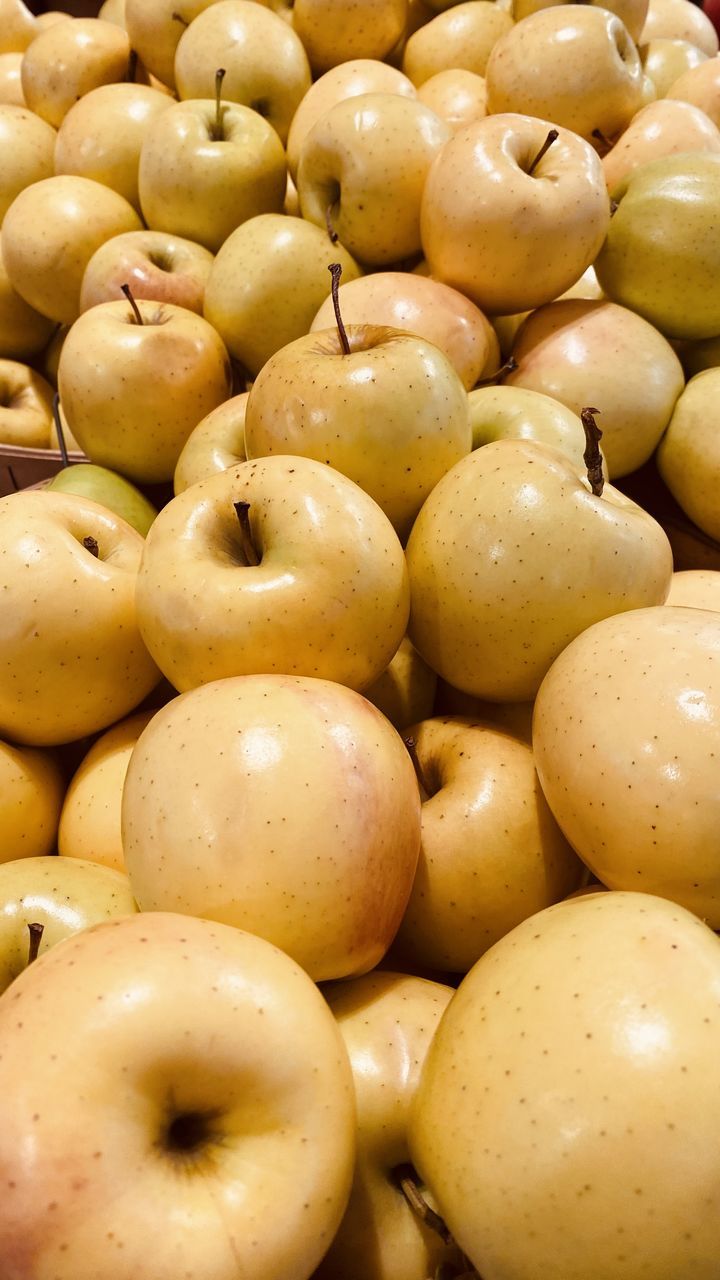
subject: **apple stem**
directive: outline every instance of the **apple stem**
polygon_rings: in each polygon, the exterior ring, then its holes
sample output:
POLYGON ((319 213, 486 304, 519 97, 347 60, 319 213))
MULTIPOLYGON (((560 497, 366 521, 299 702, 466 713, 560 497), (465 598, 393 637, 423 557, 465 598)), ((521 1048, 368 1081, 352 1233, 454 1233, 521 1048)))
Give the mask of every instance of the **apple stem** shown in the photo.
POLYGON ((135 49, 131 49, 129 56, 127 74, 127 82, 131 83, 135 83, 137 73, 138 61, 138 54, 135 49))
POLYGON ((221 96, 223 82, 226 75, 226 69, 220 67, 215 74, 215 120, 211 135, 213 141, 223 141, 225 138, 223 121, 224 117, 225 109, 222 103, 221 96))
POLYGON ((59 449, 61 454, 63 468, 69 467, 69 461, 60 412, 60 397, 57 391, 53 397, 52 407, 53 417, 58 438, 59 449))
POLYGON ((341 316, 339 304, 339 286, 342 273, 342 266, 338 263, 334 263, 329 265, 328 269, 332 276, 331 291, 332 299, 335 317, 339 335, 344 354, 348 355, 351 353, 351 349, 346 330, 341 316))
POLYGON ((83 547, 88 550, 90 554, 96 558, 99 558, 99 545, 96 539, 93 536, 89 535, 83 538, 82 543, 83 547))
POLYGON ((403 740, 413 765, 419 786, 428 798, 433 795, 433 790, 430 786, 417 752, 417 746, 416 741, 411 735, 403 739, 403 740))
POLYGON ((535 156, 527 171, 528 176, 532 176, 535 169, 550 147, 557 139, 559 135, 559 130, 554 128, 549 131, 543 144, 535 156))
POLYGON ((518 363, 511 354, 506 361, 499 368, 496 373, 486 378, 479 380, 475 385, 475 389, 481 388, 494 385, 503 377, 513 372, 518 368, 518 363))
POLYGON ((135 321, 138 325, 143 325, 144 323, 141 313, 134 298, 129 285, 126 283, 121 286, 121 290, 129 302, 133 312, 135 321))
POLYGON ((33 922, 35 923, 29 923, 27 927, 30 934, 28 952, 28 965, 34 962, 38 955, 40 945, 44 931, 44 924, 33 922))
POLYGON ((190 25, 187 19, 186 19, 180 14, 174 10, 171 16, 173 20, 177 21, 187 28, 190 25))
POLYGON ((325 218, 327 233, 331 243, 336 244, 338 240, 338 234, 333 227, 331 218, 333 205, 331 204, 326 207, 325 218))
POLYGON ((233 503, 240 524, 242 552, 245 558, 246 567, 256 566, 261 562, 253 542, 249 516, 250 504, 244 500, 233 503))
POLYGON ((420 1190, 416 1171, 411 1164, 403 1164, 394 1169, 394 1177, 396 1182, 414 1213, 429 1227, 438 1234, 446 1244, 453 1244, 453 1238, 442 1217, 428 1205, 420 1190))
POLYGON ((594 415, 599 414, 599 410, 595 408, 583 408, 580 415, 585 434, 586 444, 583 456, 587 469, 587 476, 593 495, 601 497, 604 486, 604 481, 602 463, 602 457, 599 446, 599 442, 602 437, 602 432, 596 424, 594 415))
POLYGON ((594 128, 592 132, 591 136, 597 140, 602 150, 603 155, 608 153, 612 148, 613 144, 602 132, 599 128, 594 128))

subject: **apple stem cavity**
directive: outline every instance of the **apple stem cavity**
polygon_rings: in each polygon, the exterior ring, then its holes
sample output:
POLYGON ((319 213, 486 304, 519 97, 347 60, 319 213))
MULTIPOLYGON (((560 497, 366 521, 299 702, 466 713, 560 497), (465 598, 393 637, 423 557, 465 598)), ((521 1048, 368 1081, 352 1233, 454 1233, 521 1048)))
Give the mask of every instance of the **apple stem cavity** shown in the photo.
POLYGON ((138 54, 135 49, 131 49, 129 56, 127 74, 127 82, 132 84, 135 83, 136 79, 138 64, 138 54))
POLYGON ((40 923, 34 922, 28 924, 29 937, 28 956, 28 965, 33 963, 37 958, 44 930, 44 925, 40 923))
POLYGON ((548 133, 543 144, 535 156, 527 171, 528 176, 532 176, 537 166, 552 145, 557 139, 559 135, 558 129, 553 128, 548 133))
POLYGON ((245 562, 245 567, 253 567, 259 564, 260 560, 253 541, 249 517, 250 505, 247 501, 238 501, 233 504, 238 518, 241 534, 241 547, 245 562))
POLYGON ((121 286, 121 290, 130 304, 133 314, 135 323, 142 325, 144 324, 143 318, 129 285, 126 283, 121 286))
POLYGON ((224 79, 226 75, 226 69, 220 67, 215 74, 215 120, 210 132, 212 141, 225 141, 224 120, 225 108, 221 99, 222 87, 224 79))
POLYGON ((494 374, 477 382, 474 389, 495 385, 499 380, 515 371, 519 366, 514 356, 510 355, 506 361, 502 364, 494 374))
POLYGON ((58 392, 55 392, 52 403, 52 412, 58 438, 58 443, 61 456, 63 470, 69 466, 69 461, 66 443, 60 413, 60 397, 58 392))
POLYGON ((339 286, 342 273, 342 266, 338 263, 331 263, 328 268, 331 274, 332 281, 331 286, 331 293, 336 323, 341 344, 344 354, 349 355, 351 351, 350 345, 345 327, 341 316, 339 304, 339 286))
POLYGON ((403 739, 403 740, 413 765, 418 783, 421 789, 429 799, 434 793, 430 785, 417 752, 417 746, 416 741, 411 735, 403 739))
POLYGON ((583 455, 584 461, 587 468, 587 476, 593 496, 601 496, 604 488, 604 480, 602 464, 602 457, 599 446, 602 434, 595 421, 595 417, 600 411, 595 408, 583 408, 580 415, 585 433, 586 445, 583 455))
POLYGON ((414 1213, 447 1244, 454 1243, 453 1238, 442 1217, 428 1205, 420 1190, 416 1171, 411 1164, 402 1164, 394 1169, 394 1177, 396 1182, 414 1213))
POLYGON ((181 14, 174 10, 171 16, 173 20, 178 22, 182 24, 186 28, 190 25, 187 19, 184 18, 181 14))
POLYGON ((338 240, 338 234, 333 227, 331 218, 333 206, 332 204, 327 206, 325 214, 325 222, 328 236, 332 244, 336 244, 338 240))

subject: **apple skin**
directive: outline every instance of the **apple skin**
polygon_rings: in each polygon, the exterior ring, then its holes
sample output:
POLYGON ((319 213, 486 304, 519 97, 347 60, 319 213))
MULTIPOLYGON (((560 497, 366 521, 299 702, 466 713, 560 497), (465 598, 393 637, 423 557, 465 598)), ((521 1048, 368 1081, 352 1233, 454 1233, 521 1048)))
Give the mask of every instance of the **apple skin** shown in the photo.
POLYGON ((21 77, 21 69, 23 54, 18 52, 0 53, 0 103, 20 107, 27 107, 22 90, 21 77))
POLYGON ((136 592, 142 634, 157 663, 176 689, 183 691, 223 677, 270 671, 326 678, 362 690, 385 670, 405 633, 409 606, 407 570, 398 538, 379 506, 357 485, 325 464, 302 457, 275 456, 242 463, 189 486, 164 507, 148 535, 136 592), (243 554, 235 502, 248 501, 252 538, 261 563, 251 566, 243 554))
POLYGON ((418 92, 418 97, 448 124, 453 133, 485 117, 487 113, 485 79, 471 71, 451 68, 437 73, 424 82, 418 92))
POLYGON ((704 13, 701 5, 696 5, 688 0, 650 0, 644 26, 638 43, 644 43, 656 38, 682 39, 697 46, 710 58, 717 55, 719 46, 717 33, 710 18, 704 13))
MULTIPOLYGON (((634 42, 638 44, 647 15, 649 0, 609 0, 611 2, 600 6, 613 12, 622 20, 634 42)), ((548 0, 513 0, 512 7, 512 12, 516 22, 535 12, 539 9, 548 7, 548 0)), ((551 3, 565 3, 567 0, 550 0, 551 3)), ((598 0, 590 0, 591 4, 598 0)))
POLYGON ((245 416, 248 394, 244 392, 229 399, 205 416, 192 432, 185 444, 176 464, 173 480, 174 494, 178 494, 197 482, 246 460, 244 437, 245 416))
POLYGON ((21 0, 1 0, 0 5, 0 52, 24 52, 38 33, 38 20, 25 3, 21 0))
POLYGON ((637 112, 627 128, 603 159, 603 167, 611 196, 626 176, 644 163, 660 156, 690 151, 720 152, 720 131, 702 110, 689 103, 666 98, 650 103, 637 112))
POLYGON ((22 298, 13 287, 7 274, 0 248, 0 354, 2 358, 23 361, 35 356, 45 348, 56 327, 53 321, 41 315, 22 298))
POLYGON ((107 507, 122 518, 145 537, 157 514, 157 510, 144 494, 117 472, 91 463, 77 463, 61 469, 50 481, 46 487, 49 491, 69 493, 86 497, 107 507))
POLYGON ((645 74, 653 84, 656 98, 664 98, 678 78, 686 72, 704 63, 709 58, 702 50, 688 41, 656 38, 640 46, 639 50, 645 74))
POLYGON ((122 284, 128 284, 135 298, 171 303, 202 315, 205 291, 214 260, 213 256, 204 246, 161 231, 141 230, 115 236, 100 246, 89 261, 83 276, 80 297, 80 312, 103 302, 122 299, 122 284))
POLYGON ((620 1274, 665 1278, 695 1275, 711 1280, 720 1245, 715 1193, 720 1172, 720 1105, 711 1079, 720 1044, 717 992, 720 979, 720 941, 700 920, 672 904, 644 893, 594 893, 552 906, 525 921, 482 958, 462 982, 441 1020, 426 1058, 411 1118, 409 1148, 457 1242, 482 1276, 532 1280, 616 1280, 620 1274))
POLYGON ((717 432, 713 429, 715 397, 720 387, 720 368, 714 367, 700 372, 690 379, 678 400, 666 431, 658 447, 656 456, 658 471, 672 494, 690 520, 711 537, 720 539, 720 516, 718 512, 717 493, 720 474, 720 453, 717 442, 717 432))
POLYGON ((398 731, 404 731, 407 726, 432 715, 437 684, 437 676, 421 657, 408 637, 404 636, 396 652, 385 670, 373 683, 364 690, 364 696, 382 711, 398 731))
MULTIPOLYGON (((522 387, 500 385, 475 388, 469 395, 469 401, 474 449, 503 438, 534 440, 554 446, 566 454, 580 470, 584 465, 585 436, 580 418, 564 404, 549 395, 522 387)), ((607 478, 606 463, 603 468, 607 478)))
POLYGON ((484 77, 488 59, 494 46, 514 25, 513 17, 499 5, 488 0, 465 0, 431 19, 408 38, 403 53, 402 70, 418 88, 432 76, 447 69, 462 69, 484 77))
POLYGON ((295 0, 293 7, 293 26, 306 49, 313 72, 317 75, 349 60, 362 58, 383 60, 390 53, 404 32, 407 18, 408 0, 347 0, 339 6, 334 0, 295 0))
POLYGON ((716 57, 704 61, 696 67, 686 71, 677 78, 667 91, 666 98, 688 102, 700 108, 720 128, 720 60, 716 57))
POLYGON ((64 775, 57 757, 51 752, 0 741, 0 863, 52 854, 54 852, 59 820, 66 788, 64 775))
POLYGON ((96 87, 125 80, 127 73, 131 47, 126 31, 114 24, 95 18, 73 18, 67 22, 59 22, 40 32, 25 55, 21 70, 23 93, 29 109, 58 129, 72 105, 96 87))
POLYGON ((130 759, 122 800, 122 838, 128 872, 140 910, 180 911, 248 929, 283 948, 317 981, 359 975, 373 968, 387 951, 405 909, 417 862, 420 833, 420 798, 412 764, 400 735, 373 705, 351 690, 326 680, 273 675, 237 677, 213 682, 178 697, 159 710, 141 736, 130 759))
POLYGON ((46 448, 50 446, 50 434, 53 417, 53 389, 43 377, 25 364, 12 360, 0 359, 0 443, 23 447, 46 448))
POLYGON ((113 1280, 178 1280, 182 1274, 233 1280, 240 1274, 248 1280, 307 1280, 330 1242, 344 1211, 352 1179, 355 1122, 352 1078, 343 1041, 324 1000, 306 974, 286 956, 257 937, 213 923, 162 913, 131 916, 96 926, 58 944, 23 973, 0 1003, 0 1027, 5 1050, 0 1068, 4 1100, 0 1163, 8 1194, 0 1226, 0 1250, 7 1278, 53 1276, 54 1280, 94 1280, 111 1261, 113 1280), (60 1079, 73 1085, 53 1106, 53 1088, 60 1079), (48 1204, 55 1205, 48 1230, 48 1204))
POLYGON ((52 127, 24 106, 0 104, 0 146, 4 157, 0 177, 0 224, 13 201, 20 192, 33 183, 52 176, 54 172, 54 153, 56 134, 52 127))
POLYGON ((665 603, 672 606, 681 606, 720 611, 720 571, 707 569, 676 571, 673 576, 669 593, 665 603))

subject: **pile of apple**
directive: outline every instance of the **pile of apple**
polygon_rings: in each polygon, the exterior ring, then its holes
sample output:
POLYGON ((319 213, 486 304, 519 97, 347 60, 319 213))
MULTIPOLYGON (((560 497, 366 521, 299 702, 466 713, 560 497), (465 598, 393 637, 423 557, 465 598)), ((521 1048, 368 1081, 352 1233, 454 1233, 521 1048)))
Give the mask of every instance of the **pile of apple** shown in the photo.
POLYGON ((81 449, 89 462, 64 466, 49 485, 0 498, 0 1280, 717 1280, 720 1264, 720 573, 676 572, 665 529, 616 485, 652 459, 683 510, 708 538, 720 538, 720 59, 714 26, 690 0, 613 0, 612 7, 513 0, 105 0, 96 19, 31 13, 21 0, 0 0, 0 447, 81 449))

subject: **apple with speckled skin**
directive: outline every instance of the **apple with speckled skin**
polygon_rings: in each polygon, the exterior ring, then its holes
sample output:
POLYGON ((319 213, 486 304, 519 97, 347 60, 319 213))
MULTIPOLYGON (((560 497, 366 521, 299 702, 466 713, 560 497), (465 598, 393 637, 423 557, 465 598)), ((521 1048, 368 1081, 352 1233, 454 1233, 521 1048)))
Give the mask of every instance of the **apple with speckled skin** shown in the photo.
POLYGON ((24 301, 13 287, 8 277, 0 248, 0 356, 5 359, 22 361, 36 355, 45 348, 55 328, 54 322, 43 316, 24 301))
POLYGON ((411 724, 432 714, 434 706, 437 687, 437 675, 421 657, 408 637, 404 636, 398 648, 384 672, 369 686, 364 691, 364 696, 376 705, 397 729, 402 732, 411 724))
POLYGON ((347 0, 340 6, 333 0, 295 0, 293 7, 293 27, 302 41, 315 74, 320 74, 351 59, 384 59, 392 50, 404 33, 407 19, 408 0, 347 0))
MULTIPOLYGON (((610 0, 607 4, 600 6, 616 14, 623 22, 633 40, 637 43, 644 25, 647 14, 649 0, 610 0)), ((512 11, 516 22, 541 9, 548 7, 548 0, 512 0, 512 11)), ((567 0, 551 0, 551 3, 565 3, 567 0)), ((590 3, 598 3, 600 0, 590 0, 590 3)))
POLYGON ((720 152, 720 129, 702 110, 689 103, 666 98, 648 104, 635 115, 627 128, 603 159, 603 167, 611 196, 626 176, 646 162, 661 156, 687 151, 720 152))
POLYGON ((405 633, 409 605, 407 574, 402 548, 389 521, 376 503, 353 482, 330 467, 309 458, 273 456, 239 464, 191 485, 165 506, 148 534, 137 591, 138 614, 145 641, 173 687, 182 691, 223 677, 270 671, 328 678, 362 690, 385 670, 405 633))
POLYGON ((496 385, 476 388, 468 394, 474 449, 503 438, 537 440, 552 445, 568 455, 580 470, 584 464, 585 435, 579 416, 559 401, 549 395, 515 386, 496 385))
POLYGON ((412 763, 400 735, 371 703, 355 692, 328 680, 284 675, 254 675, 217 680, 179 696, 159 710, 141 736, 131 756, 122 800, 122 836, 128 873, 140 910, 180 911, 245 928, 283 948, 317 981, 362 974, 377 965, 389 946, 405 909, 417 862, 420 834, 420 798, 412 763))
POLYGON ((664 38, 656 38, 640 46, 639 50, 645 75, 651 79, 657 98, 663 98, 668 92, 673 83, 683 74, 709 60, 707 55, 695 45, 685 40, 675 40, 664 38))
POLYGON ((248 393, 244 392, 225 401, 205 417, 190 434, 178 459, 173 476, 173 487, 176 495, 197 482, 246 460, 244 437, 244 425, 248 393))
POLYGON ((465 0, 432 18, 409 37, 403 51, 402 70, 418 88, 432 76, 447 69, 460 69, 484 76, 489 56, 496 42, 514 27, 513 17, 507 10, 490 0, 465 0))
POLYGON ((80 310, 85 311, 97 304, 122 298, 122 284, 128 284, 135 298, 172 303, 202 315, 206 285, 213 265, 213 255, 202 245, 161 231, 141 230, 113 237, 105 243, 93 254, 84 272, 80 296, 80 310))
POLYGON ((34 748, 17 746, 10 742, 0 741, 0 863, 50 854, 54 852, 59 819, 65 793, 65 778, 58 759, 52 752, 34 748))
POLYGON ((3 156, 3 163, 0 172, 0 224, 12 202, 20 192, 33 183, 52 176, 54 172, 54 151, 56 136, 55 130, 31 111, 22 106, 0 104, 0 144, 3 156))
MULTIPOLYGON (((643 893, 594 893, 550 907, 521 924, 487 953, 464 979, 440 1021, 423 1068, 410 1122, 410 1150, 453 1235, 481 1275, 535 1280, 616 1280, 623 1270, 630 1276, 712 1276, 720 1242, 715 1192, 720 1176, 720 1104, 714 1082, 714 1066, 720 1047, 717 993, 720 982, 720 941, 703 922, 674 904, 643 893)), ((635 828, 625 830, 631 844, 635 828)))
POLYGON ((38 448, 49 448, 53 419, 53 389, 47 381, 31 367, 19 361, 0 359, 0 443, 23 447, 38 448))
POLYGON ((127 32, 117 25, 97 18, 73 18, 68 21, 58 22, 40 32, 26 52, 22 63, 21 78, 24 97, 29 108, 57 129, 73 105, 88 92, 101 86, 126 80, 131 48, 127 32))
POLYGON ((0 624, 0 736, 22 744, 42 746, 70 742, 105 728, 137 706, 161 678, 140 637, 136 619, 135 586, 144 540, 131 526, 99 504, 74 495, 28 490, 0 499, 0 547, 3 560, 4 602, 0 624))
POLYGON ((524 701, 533 698, 549 666, 571 639, 601 617, 665 601, 673 568, 670 544, 661 526, 640 507, 609 485, 598 494, 567 456, 540 442, 506 439, 487 444, 461 461, 438 483, 421 510, 408 541, 407 556, 411 587, 410 637, 426 661, 455 689, 494 701, 524 701))
POLYGON ((667 99, 689 102, 702 110, 716 125, 720 128, 720 58, 715 57, 704 61, 697 66, 682 73, 672 84, 665 95, 667 99))
POLYGON ((0 1252, 7 1277, 51 1275, 58 1280, 91 1280, 110 1264, 114 1280, 177 1280, 181 1274, 245 1280, 308 1280, 342 1218, 352 1179, 356 1127, 352 1078, 342 1038, 321 994, 300 967, 262 939, 216 923, 153 912, 100 924, 58 944, 26 970, 0 1002, 2 1121, 0 1160, 7 1196, 0 1225, 0 1252), (52 1080, 73 1080, 62 1106, 52 1105, 52 1080))
POLYGON ((685 40, 699 48, 710 58, 718 53, 718 35, 711 20, 703 11, 702 7, 687 0, 649 0, 647 15, 638 43, 645 43, 657 38, 664 38, 685 40))

